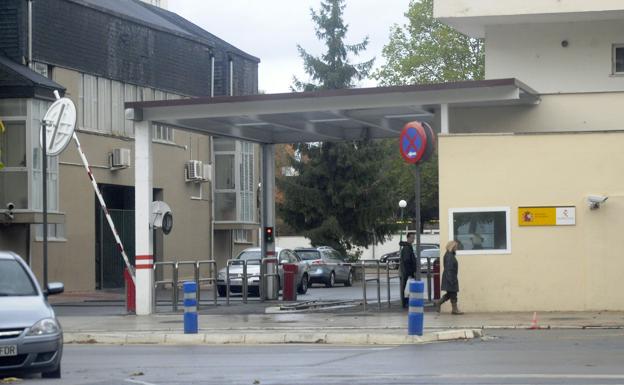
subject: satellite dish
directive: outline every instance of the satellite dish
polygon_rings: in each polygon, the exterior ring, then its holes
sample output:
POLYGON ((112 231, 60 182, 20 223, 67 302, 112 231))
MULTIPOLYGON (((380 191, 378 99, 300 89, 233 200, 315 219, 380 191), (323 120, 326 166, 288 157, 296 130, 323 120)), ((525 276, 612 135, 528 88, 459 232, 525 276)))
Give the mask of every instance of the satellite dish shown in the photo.
MULTIPOLYGON (((47 156, 55 156, 59 154, 65 149, 72 137, 74 132, 76 121, 76 109, 74 104, 69 98, 61 98, 54 102, 47 111, 43 119, 46 137, 47 151, 47 156)), ((43 127, 40 133, 40 145, 42 148, 44 130, 43 127)))

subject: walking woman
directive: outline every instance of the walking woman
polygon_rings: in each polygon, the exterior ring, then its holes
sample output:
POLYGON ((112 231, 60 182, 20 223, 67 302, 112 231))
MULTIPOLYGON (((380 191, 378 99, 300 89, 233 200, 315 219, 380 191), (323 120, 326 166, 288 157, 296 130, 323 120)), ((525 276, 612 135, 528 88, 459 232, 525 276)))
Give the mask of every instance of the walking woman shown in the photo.
POLYGON ((444 270, 442 276, 441 289, 447 292, 440 300, 436 302, 436 309, 439 313, 442 304, 450 299, 452 306, 452 314, 457 315, 464 314, 458 309, 457 300, 457 294, 459 290, 458 275, 458 262, 456 258, 456 251, 459 245, 457 241, 449 241, 446 246, 446 252, 443 258, 444 270))

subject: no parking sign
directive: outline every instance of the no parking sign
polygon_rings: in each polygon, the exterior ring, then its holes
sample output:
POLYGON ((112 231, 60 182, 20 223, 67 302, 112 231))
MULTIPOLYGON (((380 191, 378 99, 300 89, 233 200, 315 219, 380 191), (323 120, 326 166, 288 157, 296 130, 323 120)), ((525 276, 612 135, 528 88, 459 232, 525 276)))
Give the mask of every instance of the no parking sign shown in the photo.
POLYGON ((433 152, 435 145, 435 134, 432 129, 427 123, 415 121, 406 124, 403 129, 400 136, 400 152, 404 160, 409 163, 414 164, 428 160, 433 152))

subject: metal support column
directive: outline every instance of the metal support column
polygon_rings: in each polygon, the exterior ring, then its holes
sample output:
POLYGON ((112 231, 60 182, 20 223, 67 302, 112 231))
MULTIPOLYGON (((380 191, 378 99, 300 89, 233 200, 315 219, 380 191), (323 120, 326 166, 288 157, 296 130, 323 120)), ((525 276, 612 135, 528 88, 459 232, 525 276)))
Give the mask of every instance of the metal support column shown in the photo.
POLYGON ((135 126, 135 228, 136 276, 136 315, 148 315, 153 313, 154 290, 153 257, 153 243, 152 230, 150 224, 150 214, 152 198, 152 139, 151 121, 136 121, 135 126))
MULTIPOLYGON (((262 197, 261 201, 262 205, 261 210, 262 215, 261 222, 262 229, 275 226, 275 197, 274 193, 275 187, 275 149, 273 144, 261 144, 262 161, 261 165, 262 169, 261 173, 262 177, 261 181, 262 185, 261 191, 262 197)), ((262 258, 275 258, 275 246, 274 242, 267 243, 263 235, 261 238, 261 252, 262 258)), ((263 299, 276 299, 278 290, 277 285, 267 285, 267 289, 263 294, 263 299)), ((277 271, 267 271, 268 274, 277 273, 277 271)), ((261 277, 261 285, 265 277, 261 277)), ((272 265, 277 269, 277 263, 272 265)))

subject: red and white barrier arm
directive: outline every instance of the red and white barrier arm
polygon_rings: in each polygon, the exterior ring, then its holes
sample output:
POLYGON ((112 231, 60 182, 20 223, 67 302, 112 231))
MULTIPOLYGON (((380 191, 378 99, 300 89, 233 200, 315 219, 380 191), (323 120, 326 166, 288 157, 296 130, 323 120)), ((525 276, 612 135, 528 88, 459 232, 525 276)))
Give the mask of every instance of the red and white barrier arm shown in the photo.
POLYGON ((114 236, 118 249, 121 253, 131 278, 135 285, 136 283, 136 278, 135 271, 132 265, 131 265, 111 217, 98 186, 86 157, 81 147, 81 145, 75 132, 73 134, 73 138, 77 146, 79 154, 100 204, 101 208, 105 215, 110 228, 114 236))

